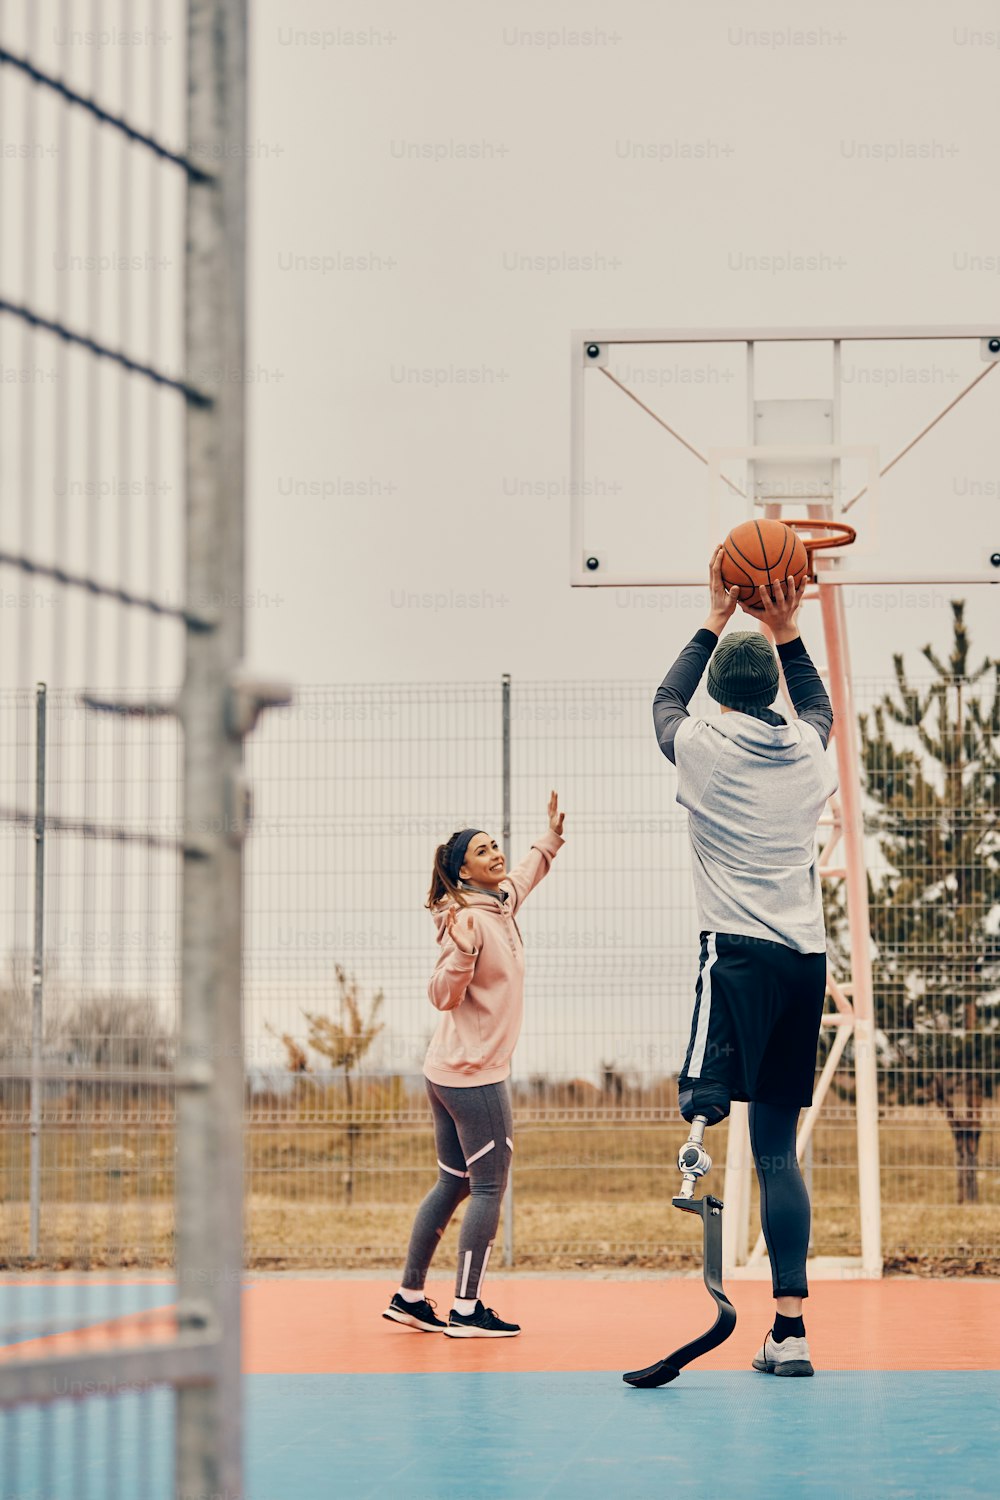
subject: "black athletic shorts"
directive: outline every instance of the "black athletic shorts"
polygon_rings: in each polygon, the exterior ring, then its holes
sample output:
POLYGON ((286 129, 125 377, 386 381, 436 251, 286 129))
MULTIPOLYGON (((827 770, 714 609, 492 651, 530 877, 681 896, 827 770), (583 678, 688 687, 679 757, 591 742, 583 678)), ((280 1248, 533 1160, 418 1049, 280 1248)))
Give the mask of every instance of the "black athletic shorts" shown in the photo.
POLYGON ((691 1036, 679 1084, 680 1089, 700 1080, 719 1084, 730 1099, 806 1107, 812 1103, 818 1037, 825 996, 826 953, 801 953, 775 941, 729 934, 703 932, 691 1036))

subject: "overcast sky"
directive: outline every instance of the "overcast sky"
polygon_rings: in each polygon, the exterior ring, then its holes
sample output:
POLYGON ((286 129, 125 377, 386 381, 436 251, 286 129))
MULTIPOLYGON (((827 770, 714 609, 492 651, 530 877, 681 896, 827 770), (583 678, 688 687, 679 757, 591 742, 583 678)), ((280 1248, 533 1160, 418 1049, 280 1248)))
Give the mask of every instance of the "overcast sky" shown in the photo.
MULTIPOLYGON (((703 614, 695 592, 569 589, 570 330, 990 324, 1000 283, 1000 216, 995 189, 996 8, 983 4, 588 3, 491 4, 250 0, 250 139, 230 145, 246 153, 250 185, 248 340, 248 411, 248 650, 252 664, 300 682, 590 676, 658 679, 703 614)), ((6 317, 0 320, 0 523, 5 546, 113 579, 176 604, 180 600, 181 402, 122 374, 6 317)), ((6 68, 0 106, 3 161, 0 268, 3 293, 169 371, 179 369, 183 212, 182 175, 6 68)), ((587 540, 628 579, 682 559, 688 571, 709 548, 705 470, 596 371, 587 371, 587 540)), ((991 572, 982 560, 999 547, 998 374, 968 398, 888 476, 878 528, 867 500, 852 512, 869 555, 905 569, 991 572)), ((6 43, 172 144, 182 145, 184 54, 178 0, 160 5, 106 0, 98 41, 52 0, 4 10, 6 43)), ((175 680, 180 634, 155 662, 146 620, 120 632, 106 605, 90 604, 82 633, 70 621, 75 604, 37 579, 31 609, 10 608, 0 642, 3 681, 175 680)), ((844 441, 875 443, 882 465, 983 369, 977 347, 844 348, 844 441)), ((616 349, 611 368, 703 452, 747 438, 740 349, 616 349)), ((996 592, 931 586, 847 596, 856 673, 883 676, 895 649, 948 638, 948 597, 966 593, 974 638, 985 644, 996 592)), ((828 397, 831 390, 828 350, 786 367, 758 353, 760 398, 828 397)), ((804 633, 819 656, 818 628, 806 607, 804 633)))
MULTIPOLYGON (((995 185, 997 15, 989 4, 542 3, 530 5, 254 0, 251 24, 249 170, 249 322, 248 393, 248 654, 251 665, 299 684, 582 679, 633 685, 576 720, 573 694, 525 687, 516 714, 515 859, 539 827, 548 785, 559 785, 578 841, 536 901, 534 982, 564 986, 581 1052, 566 1062, 564 1011, 536 1021, 525 1056, 587 1068, 606 1041, 604 978, 578 933, 602 933, 608 972, 620 973, 622 952, 649 960, 620 1023, 625 1051, 662 1021, 662 965, 675 964, 676 1007, 689 1003, 690 892, 670 779, 647 732, 650 692, 705 614, 697 590, 569 588, 570 331, 577 328, 972 325, 999 314, 1000 216, 995 185), (614 910, 606 912, 607 832, 630 841, 614 854, 614 910), (640 820, 653 813, 667 842, 654 845, 640 820), (626 868, 639 880, 641 902, 620 883, 626 868)), ((464 692, 457 718, 453 693, 413 693, 384 730, 309 721, 315 698, 260 744, 258 810, 292 840, 287 857, 263 842, 282 887, 255 886, 255 976, 291 1025, 302 995, 328 991, 331 953, 388 990, 392 1025, 415 1036, 432 940, 421 907, 434 842, 469 817, 497 817, 495 694, 464 692), (390 891, 381 844, 389 810, 406 824, 390 891)), ((4 545, 178 604, 181 596, 182 403, 79 353, 0 318, 0 520, 4 545)), ((181 177, 6 70, 0 97, 3 155, 0 274, 4 292, 170 371, 180 360, 181 177), (106 156, 96 185, 88 150, 97 130, 106 156)), ((997 641, 997 589, 904 583, 908 572, 978 570, 999 545, 998 375, 985 382, 891 474, 876 545, 870 507, 856 507, 860 544, 892 566, 893 586, 845 592, 855 676, 884 680, 894 652, 950 640, 950 597, 966 596, 976 658, 997 641)), ((707 555, 704 470, 595 371, 588 371, 588 475, 601 489, 586 513, 597 548, 638 574, 707 555)), ((8 567, 0 652, 2 683, 177 682, 182 631, 35 581, 23 609, 8 567)), ((59 31, 55 0, 4 12, 5 42, 170 142, 182 146, 183 34, 168 20, 140 44, 59 31)), ((844 347, 845 439, 877 444, 882 465, 984 368, 977 349, 921 344, 877 353, 844 347)), ((745 440, 741 351, 615 351, 617 374, 703 450, 745 440)), ((759 356, 761 398, 827 398, 828 354, 783 366, 759 356)), ((68 951, 100 921, 86 869, 82 914, 59 913, 68 951)), ((817 607, 806 605, 803 634, 822 659, 817 607)), ((126 13, 107 0, 108 28, 126 13)))
MULTIPOLYGON (((569 333, 575 328, 974 324, 997 314, 1000 225, 995 187, 996 12, 986 5, 677 3, 339 6, 299 1, 253 6, 249 392, 250 657, 258 666, 303 682, 594 678, 656 683, 704 615, 696 592, 569 589, 569 333)), ((672 1066, 689 995, 690 894, 680 833, 632 834, 609 860, 601 821, 619 802, 670 819, 673 782, 654 749, 631 793, 605 736, 644 734, 648 697, 604 727, 566 725, 517 752, 539 776, 517 787, 516 859, 532 834, 524 798, 542 795, 547 766, 570 808, 571 846, 525 922, 531 949, 531 1010, 517 1066, 591 1071, 602 1048, 628 1065, 672 1066)), ((963 547, 1000 543, 974 531, 1000 493, 995 389, 990 379, 897 472, 886 494, 924 539, 916 550, 954 572, 968 564, 963 547)), ((388 953, 354 954, 355 969, 387 984, 394 1032, 417 1037, 424 970, 418 914, 405 916, 434 836, 429 828, 399 848, 404 867, 390 873, 374 847, 322 909, 306 940, 370 908, 398 932, 399 971, 388 953)), ((882 355, 882 378, 861 382, 864 359, 845 349, 845 401, 884 463, 981 369, 978 350, 921 346, 882 355)), ((596 479, 614 486, 616 451, 628 472, 622 492, 611 489, 601 537, 643 566, 665 564, 634 539, 660 505, 675 515, 680 546, 702 522, 703 470, 673 453, 669 492, 626 398, 604 390, 612 416, 596 479)), ((964 594, 977 647, 996 641, 996 589, 854 589, 847 607, 856 676, 886 677, 894 651, 950 639, 949 597, 964 594)), ((641 395, 704 445, 745 441, 729 427, 738 384, 721 379, 728 359, 692 349, 647 361, 641 395)), ((761 360, 764 397, 824 396, 825 364, 790 382, 761 360)), ((896 521, 880 531, 884 553, 909 546, 896 521)), ((425 793, 409 762, 400 807, 425 793)), ((810 604, 803 630, 818 658, 824 652, 810 604)), ((390 737, 407 741, 413 709, 406 706, 390 737)), ((459 825, 469 784, 458 780, 452 799, 459 825)), ((336 760, 350 753, 346 726, 338 726, 336 760)))
MULTIPOLYGON (((576 327, 976 324, 996 313, 1000 236, 995 180, 996 10, 986 5, 616 4, 331 6, 318 0, 252 5, 250 365, 250 652, 254 662, 302 681, 530 676, 660 676, 702 616, 694 597, 568 588, 569 331, 576 327)), ((986 382, 975 417, 990 438, 970 461, 967 422, 946 454, 943 423, 935 462, 955 465, 942 483, 906 494, 912 526, 937 531, 946 555, 949 517, 1000 491, 995 445, 997 392, 986 382)), ((896 593, 879 608, 855 592, 849 611, 856 673, 883 675, 895 649, 948 639, 948 588, 896 593)), ((881 449, 884 463, 897 432, 914 432, 958 393, 966 371, 922 344, 917 354, 886 353, 884 381, 899 380, 899 401, 881 449)), ((666 497, 683 528, 703 496, 702 470, 691 461, 691 483, 666 497)), ((975 639, 984 647, 998 593, 966 589, 975 639)), ((646 398, 668 418, 680 394, 671 358, 646 398)), ((634 492, 612 524, 626 541, 634 492)), ((782 390, 767 395, 825 395, 821 388, 782 390)), ((696 415, 711 422, 711 386, 696 415)))

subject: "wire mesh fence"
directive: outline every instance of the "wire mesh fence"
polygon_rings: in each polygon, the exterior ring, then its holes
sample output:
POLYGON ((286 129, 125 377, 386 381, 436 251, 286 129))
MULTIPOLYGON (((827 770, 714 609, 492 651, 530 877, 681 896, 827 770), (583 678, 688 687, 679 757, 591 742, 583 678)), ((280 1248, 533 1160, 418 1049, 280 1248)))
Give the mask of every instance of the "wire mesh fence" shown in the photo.
MULTIPOLYGON (((246 1028, 249 1052, 247 1198, 248 1256, 259 1266, 393 1264, 402 1254, 413 1210, 435 1169, 419 1066, 436 1017, 425 996, 435 954, 431 919, 422 908, 435 845, 456 828, 479 821, 499 838, 502 809, 502 684, 487 684, 364 685, 311 691, 271 723, 251 749, 258 810, 249 864, 246 1028), (323 1012, 356 1033, 338 1065, 309 1046, 308 1012, 323 1012)), ((674 1079, 686 1044, 698 950, 684 815, 674 802, 674 774, 652 737, 648 682, 513 682, 510 699, 512 847, 515 862, 544 828, 547 793, 555 786, 568 813, 566 847, 526 908, 521 924, 527 948, 526 1022, 515 1060, 514 1264, 529 1266, 683 1263, 696 1248, 683 1217, 669 1212, 677 1148, 686 1133, 677 1116, 674 1079)), ((919 838, 929 810, 885 809, 869 791, 867 843, 879 941, 875 972, 880 1054, 883 1252, 890 1267, 995 1264, 1000 1243, 996 1074, 996 780, 982 792, 978 839, 942 848, 930 874, 919 838), (920 1010, 919 995, 941 968, 943 949, 906 912, 920 901, 923 892, 950 882, 965 923, 967 1011, 920 1010), (963 1037, 966 1064, 917 1068, 915 1055, 933 1035, 963 1037)), ((816 1203, 814 1250, 821 1255, 859 1253, 855 1122, 849 1046, 806 1161, 816 1203)), ((845 981, 843 910, 831 890, 832 966, 845 981)), ((893 762, 884 742, 867 754, 872 788, 893 762)), ((870 682, 859 686, 860 709, 871 709, 895 684, 870 682)), ((713 1153, 724 1162, 724 1129, 713 1133, 713 1153)))
MULTIPOLYGON (((420 1067, 436 1017, 425 992, 436 949, 425 899, 435 844, 471 821, 499 834, 503 815, 503 690, 501 682, 315 687, 267 719, 248 750, 255 800, 245 888, 246 1260, 257 1267, 394 1265, 435 1162, 420 1067), (339 1053, 314 1048, 313 1015, 343 1026, 339 1053)), ((515 862, 546 825, 545 804, 554 785, 567 812, 567 845, 523 911, 527 964, 526 1020, 512 1076, 517 1132, 511 1255, 516 1266, 686 1264, 698 1251, 684 1217, 669 1212, 681 1139, 674 1081, 686 1043, 698 949, 684 814, 674 803, 674 774, 652 737, 648 682, 513 683, 510 689, 511 843, 515 862)), ((865 682, 857 694, 870 730, 864 746, 880 1068, 883 1251, 889 1267, 928 1269, 996 1264, 1000 1239, 997 1100, 996 783, 971 777, 949 833, 927 800, 936 784, 924 751, 925 804, 886 808, 876 795, 897 755, 869 712, 895 684, 865 682), (948 920, 962 924, 961 971, 950 986, 941 982, 956 945, 939 923, 917 920, 938 889, 949 890, 948 920), (924 842, 936 817, 941 840, 930 862, 924 842)), ((172 1059, 177 874, 165 852, 125 843, 117 886, 111 868, 69 869, 48 884, 45 1055, 113 1059, 136 1072, 134 1085, 51 1084, 42 1106, 41 1261, 78 1264, 82 1244, 103 1264, 172 1264, 173 1100, 155 1073, 172 1059)), ((815 1202, 814 1252, 849 1256, 859 1251, 853 1090, 849 1046, 806 1159, 815 1202)), ((174 722, 152 719, 128 743, 146 773, 126 775, 116 818, 122 831, 169 832, 176 817, 179 776, 174 722)), ((29 1103, 23 1078, 7 1080, 4 1098, 5 1248, 9 1264, 26 1264, 29 1103)), ((61 707, 55 696, 50 748, 62 737, 64 763, 79 759, 88 735, 122 736, 120 723, 61 707)), ((32 694, 5 701, 2 765, 29 764, 32 694)), ((26 952, 10 953, 8 1057, 25 1055, 26 952)), ((47 802, 52 819, 78 816, 84 786, 52 780, 47 802)), ((845 980, 842 907, 834 889, 828 902, 832 968, 845 980)), ((920 737, 903 726, 900 746, 916 757, 920 737)), ((725 1162, 725 1127, 713 1133, 713 1154, 725 1162)), ((952 688, 978 702, 975 686, 952 688)))
MULTIPOLYGON (((191 774, 192 748, 221 780, 240 753, 241 731, 214 757, 207 755, 241 643, 237 612, 217 609, 217 584, 241 588, 241 396, 213 383, 212 370, 242 357, 242 171, 219 150, 217 136, 242 139, 244 7, 236 0, 48 0, 0 7, 0 574, 0 911, 4 927, 0 982, 0 1398, 0 1485, 4 1495, 77 1497, 238 1492, 238 1421, 217 1415, 239 1372, 239 1314, 219 1336, 226 1291, 191 1293, 192 1273, 211 1261, 220 1193, 210 1176, 229 1160, 239 1199, 240 1147, 208 1118, 227 1064, 224 1037, 192 1056, 201 1038, 179 1001, 213 960, 191 912, 240 889, 238 862, 209 824, 203 777, 191 774), (191 1172, 201 1149, 211 1171, 191 1172)), ((221 939, 215 978, 238 998, 239 971, 221 939)))
MULTIPOLYGON (((40 914, 43 961, 37 965, 31 945, 7 948, 2 997, 0 1097, 3 1121, 3 1256, 7 1267, 151 1266, 168 1220, 173 1190, 174 1061, 176 1052, 180 769, 176 724, 167 717, 125 723, 120 716, 94 715, 70 692, 0 693, 0 766, 22 809, 37 801, 34 763, 29 785, 17 785, 18 733, 28 707, 35 708, 33 734, 43 725, 46 770, 42 840, 48 856, 40 914), (100 826, 107 836, 87 838, 79 829, 100 826)), ((7 824, 3 828, 4 874, 14 873, 17 843, 35 843, 33 828, 7 824)), ((9 920, 34 896, 31 881, 4 881, 9 920)))

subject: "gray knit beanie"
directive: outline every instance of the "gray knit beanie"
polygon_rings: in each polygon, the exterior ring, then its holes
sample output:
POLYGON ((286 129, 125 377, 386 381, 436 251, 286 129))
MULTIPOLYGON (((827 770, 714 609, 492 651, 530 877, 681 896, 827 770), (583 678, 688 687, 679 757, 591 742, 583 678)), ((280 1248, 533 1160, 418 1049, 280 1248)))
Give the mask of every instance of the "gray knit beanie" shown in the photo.
POLYGON ((725 707, 736 710, 765 708, 773 702, 777 694, 779 681, 777 660, 774 651, 764 636, 756 632, 736 632, 724 636, 713 653, 708 670, 707 688, 711 697, 725 707))

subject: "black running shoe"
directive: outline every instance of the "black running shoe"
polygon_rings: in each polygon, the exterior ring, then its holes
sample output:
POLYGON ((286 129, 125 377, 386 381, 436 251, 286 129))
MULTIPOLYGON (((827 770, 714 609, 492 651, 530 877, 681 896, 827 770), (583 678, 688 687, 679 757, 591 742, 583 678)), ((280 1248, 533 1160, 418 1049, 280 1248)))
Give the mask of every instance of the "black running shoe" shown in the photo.
POLYGON ((502 1321, 492 1309, 485 1308, 481 1301, 477 1301, 475 1310, 470 1315, 461 1315, 453 1309, 449 1315, 448 1323, 444 1330, 446 1336, 456 1338, 489 1337, 497 1338, 517 1336, 521 1331, 520 1326, 502 1321))
POLYGON ((423 1331, 434 1332, 446 1330, 446 1323, 435 1315, 436 1303, 426 1298, 415 1303, 409 1302, 397 1292, 393 1296, 389 1306, 381 1315, 387 1319, 423 1331))

